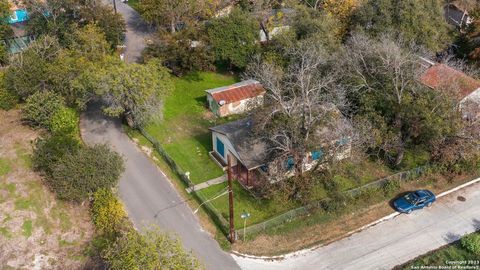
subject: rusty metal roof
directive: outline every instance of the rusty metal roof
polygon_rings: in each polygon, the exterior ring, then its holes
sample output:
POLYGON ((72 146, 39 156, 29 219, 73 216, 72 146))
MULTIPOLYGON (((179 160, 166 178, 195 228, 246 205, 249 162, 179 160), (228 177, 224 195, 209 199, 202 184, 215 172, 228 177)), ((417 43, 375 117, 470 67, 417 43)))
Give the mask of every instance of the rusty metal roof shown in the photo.
POLYGON ((477 80, 469 76, 462 72, 455 69, 444 64, 434 64, 426 70, 420 79, 423 84, 434 89, 439 89, 445 87, 451 86, 458 87, 458 93, 462 99, 466 97, 476 90, 480 88, 480 81, 477 80))
POLYGON ((265 90, 261 84, 257 81, 253 80, 247 80, 235 84, 223 87, 207 90, 205 91, 210 94, 216 102, 220 104, 222 101, 226 104, 232 103, 259 96, 264 94, 265 90))

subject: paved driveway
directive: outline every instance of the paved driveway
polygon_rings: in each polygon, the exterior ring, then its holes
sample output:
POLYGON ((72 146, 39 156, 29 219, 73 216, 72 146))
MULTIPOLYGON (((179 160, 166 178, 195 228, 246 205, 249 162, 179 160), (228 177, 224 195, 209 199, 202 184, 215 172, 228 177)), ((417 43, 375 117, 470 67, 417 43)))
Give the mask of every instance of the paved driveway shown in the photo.
POLYGON ((235 259, 242 269, 260 269, 264 270, 301 269, 350 269, 354 270, 363 269, 390 269, 395 266, 406 262, 418 256, 457 240, 461 236, 480 228, 480 182, 471 186, 448 195, 439 199, 431 208, 420 210, 409 215, 403 214, 344 239, 297 256, 291 257, 281 261, 266 261, 258 259, 248 259, 235 256, 235 259), (465 203, 457 200, 458 195, 466 198, 465 203))

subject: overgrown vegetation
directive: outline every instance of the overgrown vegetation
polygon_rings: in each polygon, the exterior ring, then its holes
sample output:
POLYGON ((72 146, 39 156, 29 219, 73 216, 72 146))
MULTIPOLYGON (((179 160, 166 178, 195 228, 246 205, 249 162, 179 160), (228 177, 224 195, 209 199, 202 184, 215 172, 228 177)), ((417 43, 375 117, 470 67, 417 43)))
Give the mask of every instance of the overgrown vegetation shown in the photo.
POLYGON ((475 267, 478 260, 478 256, 480 255, 480 232, 476 232, 465 236, 460 240, 436 250, 435 250, 417 258, 412 261, 400 266, 393 268, 396 270, 405 269, 409 269, 413 267, 432 266, 440 267, 445 266, 447 267, 449 262, 457 261, 462 262, 467 262, 463 265, 466 267, 475 267))

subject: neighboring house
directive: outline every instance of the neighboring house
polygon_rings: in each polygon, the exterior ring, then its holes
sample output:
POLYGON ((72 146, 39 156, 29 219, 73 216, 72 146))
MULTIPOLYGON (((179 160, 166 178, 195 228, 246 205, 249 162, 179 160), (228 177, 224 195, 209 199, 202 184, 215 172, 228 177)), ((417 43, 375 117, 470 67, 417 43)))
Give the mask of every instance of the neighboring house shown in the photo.
POLYGON ((8 19, 8 23, 10 24, 14 24, 26 22, 29 19, 27 11, 23 6, 21 2, 9 0, 10 8, 12 12, 12 14, 8 19))
POLYGON ((480 82, 464 73, 453 68, 445 64, 437 63, 431 63, 431 64, 422 75, 420 79, 423 84, 433 89, 439 90, 446 89, 454 89, 459 101, 460 108, 464 111, 464 117, 470 119, 480 117, 480 82), (463 110, 468 104, 470 110, 463 110), (472 105, 477 108, 471 108, 472 105))
POLYGON ((221 117, 234 114, 241 114, 263 104, 263 101, 265 90, 259 82, 254 80, 247 80, 232 85, 208 90, 206 90, 207 94, 207 100, 209 108, 216 116, 221 117))
MULTIPOLYGON (((268 143, 264 140, 255 137, 252 131, 253 123, 251 118, 246 118, 210 128, 212 135, 212 139, 213 151, 209 152, 211 156, 225 171, 230 155, 232 171, 236 179, 245 187, 249 189, 258 185, 258 180, 263 177, 269 177, 269 172, 273 172, 274 168, 268 165, 269 151, 268 143)), ((308 153, 302 165, 302 171, 308 171, 314 168, 325 155, 320 144, 318 148, 308 153)), ((335 159, 340 160, 350 157, 351 145, 349 138, 339 138, 333 141, 337 146, 335 155, 335 159)), ((293 176, 294 172, 294 160, 290 158, 285 160, 284 165, 288 172, 283 176, 288 177, 293 176)), ((326 130, 320 130, 318 134, 323 134, 326 130)), ((272 182, 280 179, 268 179, 272 182)), ((339 125, 344 124, 344 121, 339 121, 339 125)))
POLYGON ((454 2, 447 4, 444 9, 445 11, 445 18, 449 24, 453 25, 460 29, 463 29, 473 22, 473 20, 469 15, 467 10, 463 7, 459 1, 454 1, 454 2))
POLYGON ((268 39, 267 36, 264 30, 259 30, 259 41, 262 43, 266 42, 270 39, 290 29, 290 26, 280 26, 276 27, 272 27, 274 28, 270 31, 269 30, 269 35, 268 39))

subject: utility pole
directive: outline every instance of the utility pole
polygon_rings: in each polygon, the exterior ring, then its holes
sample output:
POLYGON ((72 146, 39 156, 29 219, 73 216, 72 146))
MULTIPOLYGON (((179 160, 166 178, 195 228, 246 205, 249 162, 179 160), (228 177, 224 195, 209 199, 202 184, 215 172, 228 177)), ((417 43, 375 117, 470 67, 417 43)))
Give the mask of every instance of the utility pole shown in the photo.
POLYGON ((230 242, 234 243, 236 239, 235 235, 234 222, 234 218, 233 197, 232 179, 231 162, 231 158, 230 154, 228 154, 227 161, 228 161, 227 168, 228 183, 229 199, 229 216, 230 226, 229 230, 230 242))
POLYGON ((112 0, 115 14, 117 14, 116 0, 112 0))

